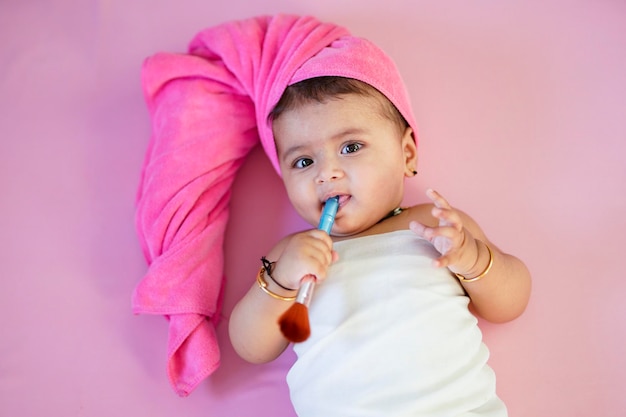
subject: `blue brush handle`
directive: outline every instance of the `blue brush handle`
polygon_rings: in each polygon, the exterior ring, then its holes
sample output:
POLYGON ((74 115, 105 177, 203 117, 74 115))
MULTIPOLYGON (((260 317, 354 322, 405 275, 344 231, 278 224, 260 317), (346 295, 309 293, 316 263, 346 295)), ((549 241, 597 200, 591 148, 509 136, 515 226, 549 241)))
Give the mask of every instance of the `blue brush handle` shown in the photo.
POLYGON ((323 230, 328 234, 330 234, 335 218, 336 214, 338 210, 339 202, 339 197, 335 196, 328 199, 325 204, 320 220, 318 227, 319 230, 323 230))

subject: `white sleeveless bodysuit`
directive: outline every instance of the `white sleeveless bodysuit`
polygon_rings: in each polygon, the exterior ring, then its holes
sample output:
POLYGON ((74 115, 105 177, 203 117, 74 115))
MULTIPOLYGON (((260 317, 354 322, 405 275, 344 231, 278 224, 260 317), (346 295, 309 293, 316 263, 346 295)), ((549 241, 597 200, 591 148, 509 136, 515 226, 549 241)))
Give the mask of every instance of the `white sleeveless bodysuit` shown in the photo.
POLYGON ((316 286, 309 310, 312 336, 305 342, 293 346, 298 358, 287 377, 291 398, 299 417, 354 417, 361 416, 384 417, 462 417, 477 416, 502 417, 507 415, 505 406, 495 394, 495 375, 486 363, 489 355, 475 318, 467 308, 469 300, 460 284, 446 268, 434 268, 430 263, 439 255, 432 245, 407 229, 393 232, 336 242, 333 247, 339 253, 339 260, 331 266, 327 280, 316 286))

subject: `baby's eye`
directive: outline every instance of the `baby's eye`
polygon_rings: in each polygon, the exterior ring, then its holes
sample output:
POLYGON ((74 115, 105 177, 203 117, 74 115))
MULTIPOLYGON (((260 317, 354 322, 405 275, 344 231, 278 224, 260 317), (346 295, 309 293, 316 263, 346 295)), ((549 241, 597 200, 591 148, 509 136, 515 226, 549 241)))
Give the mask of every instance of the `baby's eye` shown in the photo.
POLYGON ((341 153, 347 154, 356 152, 361 149, 363 145, 359 143, 349 143, 343 147, 341 153))
POLYGON ((313 164, 313 160, 309 158, 300 158, 298 159, 291 165, 295 168, 301 168, 299 169, 305 168, 313 164))

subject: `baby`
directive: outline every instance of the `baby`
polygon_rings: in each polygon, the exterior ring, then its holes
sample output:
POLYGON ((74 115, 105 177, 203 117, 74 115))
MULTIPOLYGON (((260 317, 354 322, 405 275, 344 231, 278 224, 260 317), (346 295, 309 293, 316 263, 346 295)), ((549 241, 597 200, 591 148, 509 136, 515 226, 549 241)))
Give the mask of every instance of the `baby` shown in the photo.
POLYGON ((303 277, 310 274, 317 278, 316 292, 310 307, 311 338, 294 346, 298 358, 287 376, 291 395, 298 416, 416 416, 505 416, 506 408, 496 395, 494 374, 486 364, 488 355, 472 312, 492 322, 504 322, 516 318, 524 311, 530 294, 530 276, 522 261, 499 250, 468 215, 453 207, 436 191, 426 191, 433 203, 402 208, 405 179, 416 175, 418 155, 413 130, 390 100, 371 85, 345 77, 314 77, 289 86, 269 116, 272 124, 280 170, 289 199, 298 214, 313 226, 317 225, 325 200, 339 195, 339 207, 330 236, 316 228, 284 237, 265 257, 268 261, 258 277, 266 292, 255 283, 235 308, 230 319, 230 338, 239 355, 250 362, 263 363, 275 359, 290 345, 279 329, 278 319, 289 307, 303 277))

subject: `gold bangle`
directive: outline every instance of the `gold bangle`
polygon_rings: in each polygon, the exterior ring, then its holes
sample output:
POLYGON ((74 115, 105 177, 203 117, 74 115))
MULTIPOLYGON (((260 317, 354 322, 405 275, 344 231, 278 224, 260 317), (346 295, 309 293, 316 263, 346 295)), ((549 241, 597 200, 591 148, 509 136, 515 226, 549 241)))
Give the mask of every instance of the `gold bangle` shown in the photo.
POLYGON ((483 272, 477 276, 473 278, 467 278, 460 274, 456 273, 453 274, 462 282, 466 282, 466 283, 478 281, 479 280, 489 273, 490 270, 493 264, 493 254, 489 246, 485 243, 481 241, 484 244, 488 251, 489 255, 489 261, 487 266, 483 272))
POLYGON ((279 300, 286 301, 294 301, 296 298, 296 296, 286 297, 282 296, 271 291, 267 288, 268 286, 267 282, 266 282, 263 277, 266 270, 262 266, 257 276, 257 282, 262 291, 274 298, 279 300))

